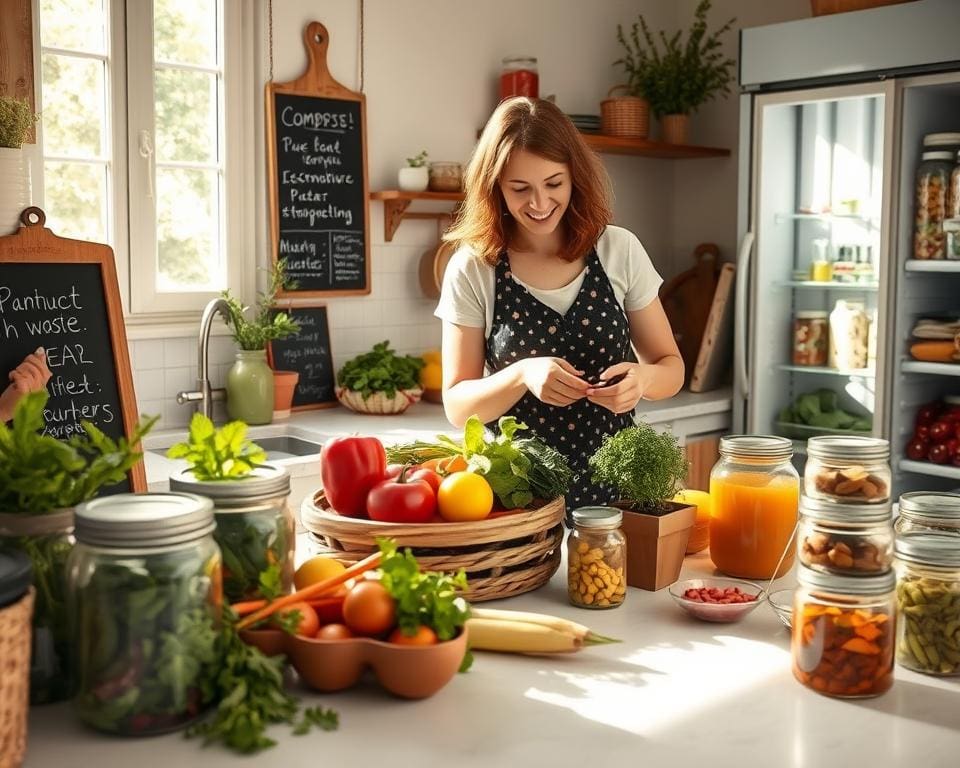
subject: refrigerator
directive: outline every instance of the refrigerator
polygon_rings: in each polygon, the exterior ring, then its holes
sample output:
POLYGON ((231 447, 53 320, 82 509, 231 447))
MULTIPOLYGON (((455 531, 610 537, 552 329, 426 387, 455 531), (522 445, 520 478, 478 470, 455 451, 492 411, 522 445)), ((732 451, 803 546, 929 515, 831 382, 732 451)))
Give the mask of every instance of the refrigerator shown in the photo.
POLYGON ((925 134, 960 131, 960 3, 955 0, 921 0, 902 4, 742 30, 740 40, 740 115, 737 272, 734 357, 734 432, 782 435, 793 439, 797 469, 803 470, 807 438, 820 434, 868 434, 890 439, 895 496, 907 490, 953 490, 960 487, 960 466, 908 460, 905 452, 919 407, 948 395, 960 395, 960 364, 915 362, 907 355, 916 319, 935 313, 960 312, 960 261, 918 261, 913 258, 915 178, 925 134))

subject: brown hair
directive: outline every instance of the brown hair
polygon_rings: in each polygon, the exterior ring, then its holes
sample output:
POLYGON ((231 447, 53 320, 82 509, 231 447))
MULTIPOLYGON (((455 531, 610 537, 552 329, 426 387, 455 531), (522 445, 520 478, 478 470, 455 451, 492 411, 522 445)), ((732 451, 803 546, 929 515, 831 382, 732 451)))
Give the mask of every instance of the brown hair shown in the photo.
POLYGON ((597 155, 586 145, 578 131, 558 107, 548 101, 518 97, 502 101, 487 123, 465 173, 466 197, 457 220, 442 239, 467 245, 492 266, 507 246, 514 224, 509 216, 498 181, 514 150, 523 149, 553 162, 564 163, 569 167, 572 188, 570 202, 563 218, 565 240, 563 258, 571 262, 582 256, 593 247, 612 217, 609 199, 609 179, 597 155))

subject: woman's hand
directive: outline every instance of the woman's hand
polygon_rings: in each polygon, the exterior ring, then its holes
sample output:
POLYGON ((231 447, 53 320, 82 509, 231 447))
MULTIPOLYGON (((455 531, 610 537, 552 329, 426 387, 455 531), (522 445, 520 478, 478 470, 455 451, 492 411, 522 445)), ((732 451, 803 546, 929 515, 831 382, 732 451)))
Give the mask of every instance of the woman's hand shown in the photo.
POLYGON ((522 377, 524 385, 533 395, 543 402, 555 406, 566 406, 585 397, 590 386, 581 376, 584 372, 577 369, 564 359, 555 357, 532 357, 518 362, 522 367, 522 377))
POLYGON ((653 375, 652 366, 640 363, 622 362, 611 366, 602 372, 600 379, 602 383, 622 376, 616 383, 605 386, 592 386, 585 392, 589 401, 607 409, 616 414, 626 413, 634 410, 649 386, 653 375))
POLYGON ((51 377, 51 373, 47 365, 45 352, 42 347, 28 355, 20 365, 9 373, 10 384, 0 394, 0 421, 8 421, 12 418, 14 409, 19 400, 27 393, 43 389, 51 377))

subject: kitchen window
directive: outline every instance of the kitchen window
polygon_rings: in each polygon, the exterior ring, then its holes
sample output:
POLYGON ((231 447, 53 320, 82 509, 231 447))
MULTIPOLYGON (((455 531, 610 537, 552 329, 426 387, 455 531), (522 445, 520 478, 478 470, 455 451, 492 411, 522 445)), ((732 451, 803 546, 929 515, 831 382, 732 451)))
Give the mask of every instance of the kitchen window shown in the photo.
POLYGON ((252 238, 244 227, 254 216, 237 180, 254 176, 251 136, 241 128, 249 123, 244 83, 252 84, 252 41, 244 39, 242 16, 251 12, 251 0, 39 0, 42 90, 43 203, 49 227, 62 236, 106 242, 115 249, 125 308, 132 320, 182 320, 226 288, 241 296, 243 266, 252 238))

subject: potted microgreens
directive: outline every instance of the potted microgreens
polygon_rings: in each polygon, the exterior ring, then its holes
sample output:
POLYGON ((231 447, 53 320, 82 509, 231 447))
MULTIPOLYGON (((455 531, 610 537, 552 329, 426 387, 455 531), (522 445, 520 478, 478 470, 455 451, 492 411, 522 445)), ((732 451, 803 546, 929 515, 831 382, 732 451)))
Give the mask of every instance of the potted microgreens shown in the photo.
POLYGON ((398 184, 400 189, 405 191, 420 192, 425 191, 428 187, 429 181, 428 154, 425 150, 407 159, 407 165, 398 170, 398 184))
POLYGON ((389 340, 374 344, 373 349, 346 362, 337 373, 336 396, 343 405, 357 412, 376 414, 394 414, 401 413, 421 399, 422 391, 419 382, 420 371, 425 364, 422 358, 409 355, 401 356, 389 348, 389 340))
POLYGON ((47 391, 39 391, 24 396, 16 405, 11 426, 0 422, 0 544, 10 545, 25 552, 32 561, 36 596, 33 620, 30 699, 32 704, 56 701, 71 696, 73 683, 70 665, 67 620, 66 580, 66 561, 73 544, 74 506, 97 495, 100 490, 125 480, 127 473, 143 456, 136 446, 159 417, 142 420, 130 438, 111 439, 90 422, 81 422, 85 434, 76 434, 66 441, 42 434, 47 391))
POLYGON ((658 590, 676 581, 681 567, 690 530, 696 517, 696 507, 672 501, 687 473, 687 462, 675 436, 668 432, 659 433, 648 424, 638 423, 607 437, 589 461, 593 482, 615 488, 620 500, 614 504, 623 510, 623 529, 627 542, 627 583, 648 590, 658 590))
POLYGON ((26 99, 0 95, 0 178, 3 182, 0 186, 0 235, 6 235, 17 228, 21 212, 31 204, 32 193, 29 166, 21 146, 37 118, 26 99))
POLYGON ((223 590, 230 602, 276 597, 289 591, 293 578, 294 530, 293 514, 287 503, 290 490, 290 477, 284 468, 266 464, 266 452, 246 438, 247 425, 239 421, 231 422, 216 430, 210 419, 196 412, 190 423, 188 440, 170 447, 167 454, 169 458, 186 460, 188 466, 170 476, 170 490, 195 493, 210 498, 214 504, 216 527, 214 537, 221 549, 223 561, 223 590))

